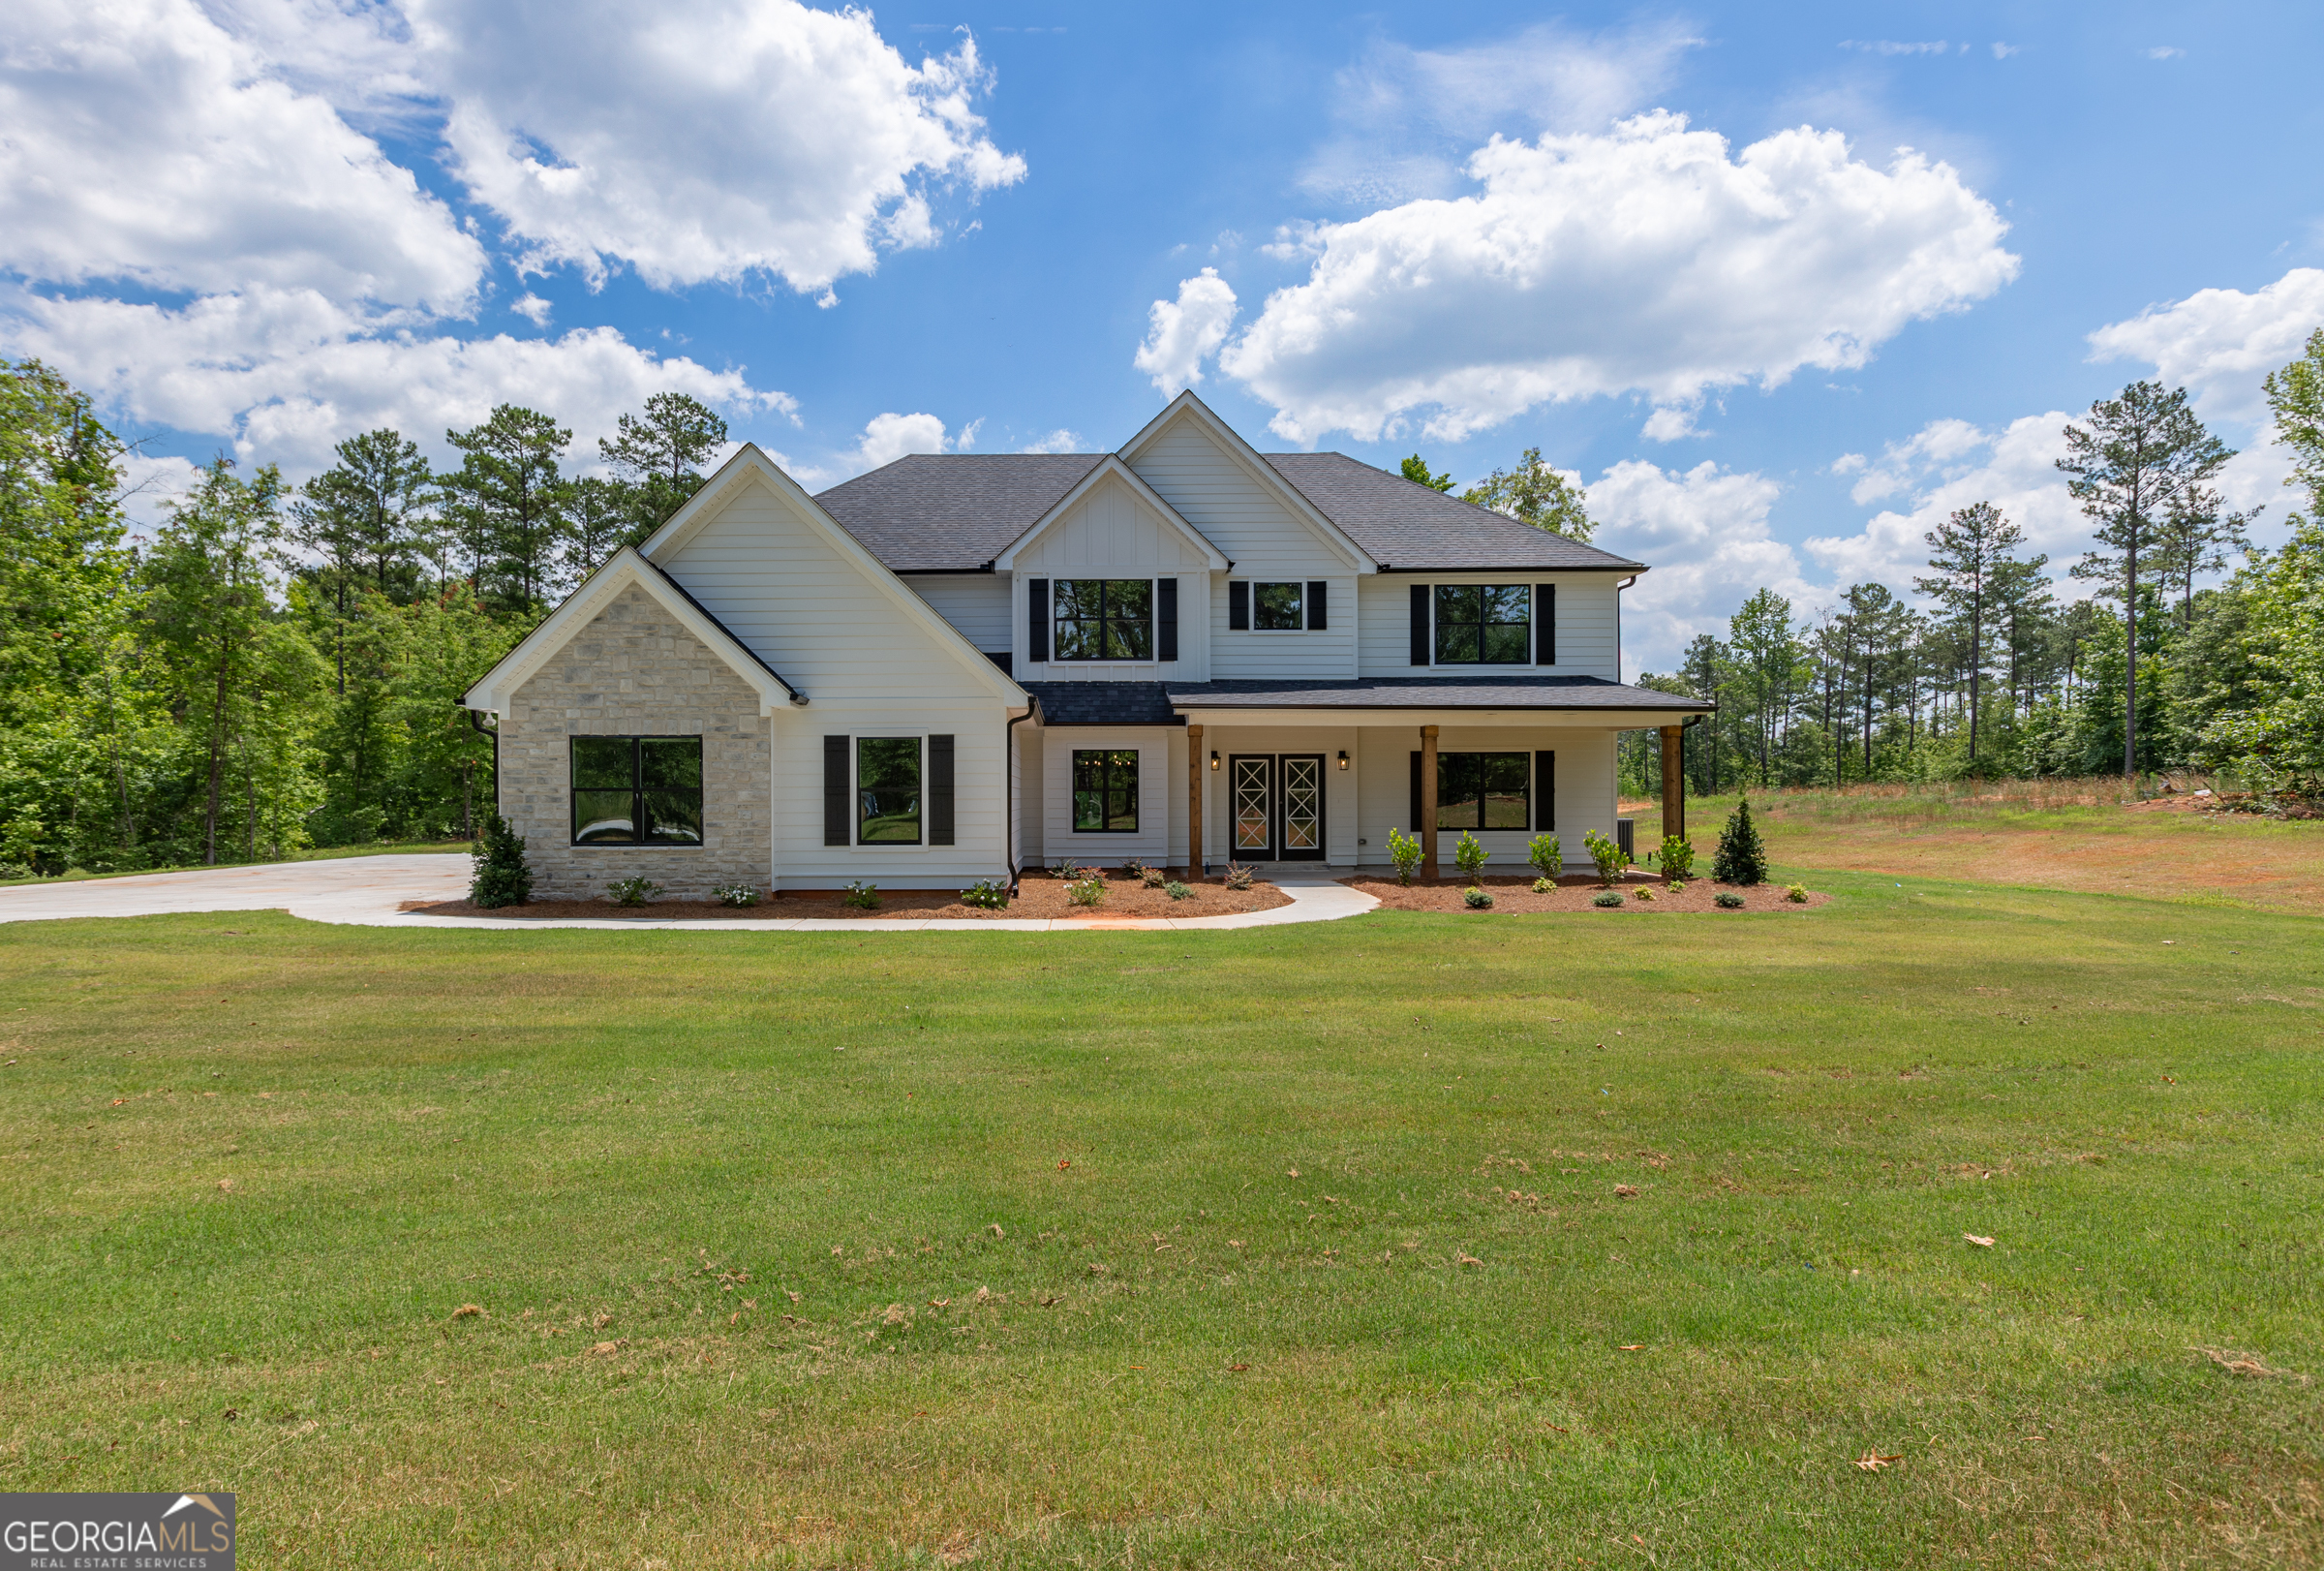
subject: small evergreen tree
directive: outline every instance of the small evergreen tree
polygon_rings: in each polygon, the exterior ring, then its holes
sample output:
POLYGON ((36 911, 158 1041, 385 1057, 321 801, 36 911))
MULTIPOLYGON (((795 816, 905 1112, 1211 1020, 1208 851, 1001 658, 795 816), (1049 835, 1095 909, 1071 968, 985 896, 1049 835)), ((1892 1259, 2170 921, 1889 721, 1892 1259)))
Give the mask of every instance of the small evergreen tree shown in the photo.
POLYGON ((1765 852, 1746 799, 1739 802, 1723 829, 1713 867, 1713 877, 1717 882, 1748 886, 1763 882, 1767 878, 1768 867, 1765 852))
POLYGON ((496 814, 487 820, 483 837, 475 846, 470 899, 476 906, 489 909, 527 903, 534 878, 525 854, 526 841, 516 835, 505 819, 496 814))

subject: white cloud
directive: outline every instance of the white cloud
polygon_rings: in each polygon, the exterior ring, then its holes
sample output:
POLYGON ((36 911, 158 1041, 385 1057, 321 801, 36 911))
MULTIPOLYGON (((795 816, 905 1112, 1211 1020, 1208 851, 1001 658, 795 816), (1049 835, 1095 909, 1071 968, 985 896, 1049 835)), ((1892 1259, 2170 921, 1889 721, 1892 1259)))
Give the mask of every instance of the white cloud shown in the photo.
POLYGON ((2158 61, 2164 61, 2184 56, 2186 51, 2183 47, 2168 46, 2161 46, 2150 48, 2146 51, 2147 57, 2158 61))
POLYGON ((1231 287, 1208 266, 1199 275, 1182 281, 1176 301, 1155 300, 1149 308, 1149 332, 1134 357, 1134 367, 1147 374, 1165 399, 1203 382, 1202 363, 1218 350, 1236 314, 1238 302, 1231 287))
POLYGON ((1802 602, 1814 594, 1803 581, 1792 549, 1770 536, 1769 512, 1782 487, 1758 473, 1722 472, 1708 460, 1687 471, 1666 471, 1641 460, 1628 460, 1612 466, 1587 489, 1587 508, 1599 526, 1595 543, 1652 567, 1624 596, 1624 661, 1627 671, 1674 668, 1691 638, 1704 631, 1725 637, 1730 611, 1757 589, 1768 586, 1802 602))
POLYGON ((872 271, 880 249, 933 245, 940 230, 931 200, 946 185, 981 192, 1022 179, 1024 161, 994 146, 971 106, 991 80, 971 39, 914 67, 879 36, 869 10, 816 11, 790 0, 723 0, 683 8, 531 2, 491 11, 478 0, 409 0, 429 71, 451 108, 445 132, 453 168, 476 199, 503 217, 532 268, 572 263, 594 280, 625 262, 657 288, 771 273, 800 291, 820 292, 844 274, 872 271))
POLYGON ((656 357, 608 327, 576 329, 555 339, 422 337, 352 313, 314 292, 255 291, 199 298, 179 309, 101 299, 60 300, 21 294, 0 312, 0 341, 15 355, 39 355, 106 404, 144 422, 228 436, 245 460, 279 462, 295 475, 328 466, 332 445, 363 429, 392 425, 441 457, 444 429, 475 424, 503 400, 546 410, 575 430, 574 457, 585 462, 624 411, 635 411, 653 391, 681 390, 737 415, 794 412, 796 403, 785 393, 754 389, 740 371, 714 371, 687 357, 656 357))
POLYGON ((1067 453, 1085 450, 1082 437, 1072 430, 1060 427, 1017 449, 1024 453, 1067 453))
POLYGON ((1641 435, 1648 440, 1666 443, 1705 435, 1695 423, 1697 411, 1693 405, 1666 405, 1655 408, 1642 427, 1641 435))
POLYGON ((908 454, 944 452, 947 448, 946 423, 934 415, 920 413, 905 415, 883 413, 868 420, 858 452, 861 470, 876 469, 908 454))
POLYGON ((531 322, 537 327, 546 330, 554 311, 550 301, 529 292, 510 306, 511 311, 531 322))
POLYGON ((147 533, 166 519, 168 505, 186 497, 199 485, 202 467, 179 455, 148 455, 134 448, 123 454, 120 464, 123 494, 123 509, 135 533, 147 533))
POLYGON ((1770 136, 1730 160, 1727 139, 1660 111, 1624 122, 1607 135, 1544 136, 1538 144, 1495 139, 1469 161, 1482 193, 1451 200, 1420 200, 1311 231, 1308 279, 1270 295, 1256 322, 1221 354, 1221 368, 1277 409, 1271 429, 1297 443, 1338 429, 1366 441, 1401 434, 1417 412, 1429 438, 1457 441, 1539 404, 1638 389, 1661 403, 1689 403, 1710 389, 1753 381, 1777 385, 1800 367, 1855 368, 1911 321, 1964 307, 2015 277, 2019 260, 2000 247, 2006 225, 1948 166, 1901 150, 1884 171, 1851 158, 1841 135, 1803 127, 1770 136))
POLYGON ((1950 42, 1851 41, 1843 41, 1840 46, 1844 49, 1885 56, 1941 55, 1953 52, 1955 47, 1950 42))
POLYGON ((257 286, 316 289, 337 297, 465 313, 486 266, 483 249, 440 202, 322 100, 271 76, 266 58, 212 21, 188 0, 15 0, 0 12, 0 270, 60 284, 120 279, 160 291, 223 291, 257 286))
POLYGON ((1997 60, 2006 59, 2022 51, 2022 46, 1995 41, 1990 46, 1993 57, 1997 60))
POLYGON ((2257 423, 2267 417, 2261 379, 2299 356, 2309 336, 2324 323, 2324 270, 2298 267, 2255 293, 2208 288, 2178 301, 2149 308, 2130 320, 2102 327, 2089 335, 2095 361, 2140 360, 2151 362, 2166 385, 2187 385, 2207 418, 2257 423))

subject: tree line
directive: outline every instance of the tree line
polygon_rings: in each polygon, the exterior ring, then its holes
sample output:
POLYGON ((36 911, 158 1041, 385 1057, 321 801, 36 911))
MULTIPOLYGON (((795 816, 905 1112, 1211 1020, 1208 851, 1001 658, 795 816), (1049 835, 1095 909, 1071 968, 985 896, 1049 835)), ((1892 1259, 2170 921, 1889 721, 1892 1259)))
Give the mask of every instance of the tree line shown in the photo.
POLYGON ((334 465, 302 486, 286 484, 277 467, 216 458, 146 539, 133 540, 125 512, 124 446, 76 388, 41 363, 0 361, 0 877, 272 859, 308 847, 472 838, 496 809, 492 742, 456 701, 564 593, 624 545, 641 542, 701 485, 700 468, 728 439, 720 416, 686 394, 657 393, 597 445, 603 475, 570 475, 571 432, 536 411, 504 404, 473 429, 446 431, 458 466, 439 471, 403 433, 375 429, 337 445, 334 465))

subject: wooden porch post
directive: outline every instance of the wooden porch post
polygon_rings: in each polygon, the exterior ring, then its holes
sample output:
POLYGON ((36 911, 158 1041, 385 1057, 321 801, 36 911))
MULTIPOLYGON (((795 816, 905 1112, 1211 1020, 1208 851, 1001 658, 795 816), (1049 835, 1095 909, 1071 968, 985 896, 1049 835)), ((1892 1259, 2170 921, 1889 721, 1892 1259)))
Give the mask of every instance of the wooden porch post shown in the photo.
POLYGON ((1422 726, 1422 823, 1420 827, 1423 854, 1422 872, 1424 878, 1435 879, 1438 876, 1438 785, 1437 743, 1439 728, 1435 724, 1422 726))
POLYGON ((1204 758, 1203 748, 1204 726, 1191 724, 1187 727, 1189 762, 1189 872, 1197 882, 1206 876, 1207 870, 1204 844, 1204 758))
POLYGON ((1661 728, 1663 834, 1686 838, 1683 759, 1684 725, 1666 725, 1661 728))

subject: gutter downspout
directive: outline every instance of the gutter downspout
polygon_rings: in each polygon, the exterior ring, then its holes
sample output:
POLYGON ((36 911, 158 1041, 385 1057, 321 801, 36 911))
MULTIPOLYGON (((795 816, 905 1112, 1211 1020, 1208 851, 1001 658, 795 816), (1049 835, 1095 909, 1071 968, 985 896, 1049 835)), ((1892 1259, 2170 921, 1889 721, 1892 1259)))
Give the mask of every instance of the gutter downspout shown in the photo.
POLYGON ((1021 864, 1017 855, 1018 834, 1018 801, 1016 789, 1015 727, 1037 713, 1037 700, 1029 702, 1024 714, 1009 719, 1004 727, 1004 755, 1006 790, 1005 803, 1005 831, 1004 858, 1010 869, 1010 897, 1017 898, 1020 892, 1021 864))
MULTIPOLYGON (((493 813, 496 817, 500 816, 498 810, 498 794, 501 766, 500 735, 497 721, 489 730, 482 723, 483 712, 473 708, 466 708, 473 728, 479 733, 490 736, 493 746, 493 813)), ((454 700, 454 704, 461 704, 461 700, 454 700)))

